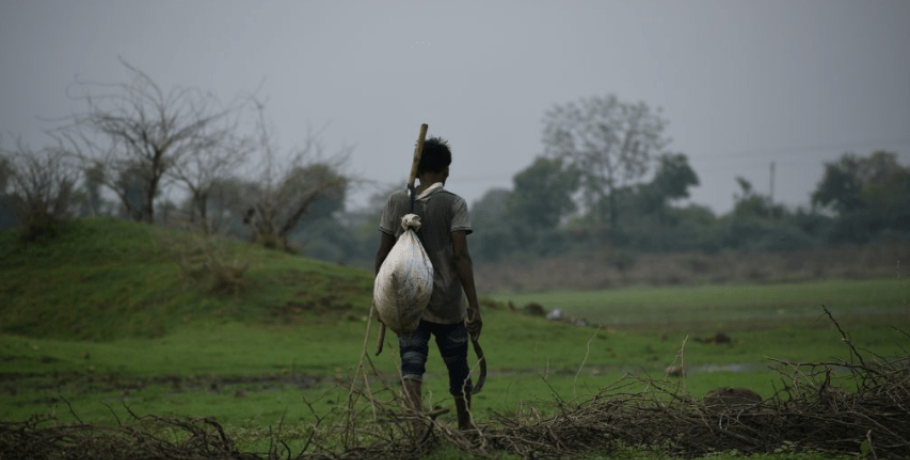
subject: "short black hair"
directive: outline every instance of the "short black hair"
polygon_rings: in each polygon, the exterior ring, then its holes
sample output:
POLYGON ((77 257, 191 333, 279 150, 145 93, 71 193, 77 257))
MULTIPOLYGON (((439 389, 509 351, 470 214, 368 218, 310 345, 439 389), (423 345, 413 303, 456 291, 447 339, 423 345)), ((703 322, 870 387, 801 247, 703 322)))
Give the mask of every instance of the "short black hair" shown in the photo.
POLYGON ((440 172, 451 164, 451 152, 448 145, 448 141, 439 137, 432 137, 425 140, 422 154, 420 162, 418 166, 418 173, 429 172, 440 172))

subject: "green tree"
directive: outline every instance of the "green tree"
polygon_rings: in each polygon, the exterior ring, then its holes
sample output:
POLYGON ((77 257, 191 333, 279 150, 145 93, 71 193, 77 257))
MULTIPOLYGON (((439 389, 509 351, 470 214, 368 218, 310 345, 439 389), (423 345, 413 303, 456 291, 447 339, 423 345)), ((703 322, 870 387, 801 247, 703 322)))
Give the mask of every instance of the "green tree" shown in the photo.
POLYGON ((859 177, 859 159, 853 153, 846 153, 838 161, 831 163, 825 163, 825 172, 822 180, 811 195, 812 206, 830 207, 840 214, 851 212, 863 206, 862 193, 862 184, 859 177))
POLYGON ((511 222, 525 226, 532 231, 552 230, 557 227, 564 216, 577 208, 572 197, 578 188, 579 176, 577 170, 564 168, 563 158, 537 157, 531 165, 513 177, 514 189, 509 195, 506 205, 511 222))
POLYGON ((543 140, 547 154, 564 159, 579 173, 580 185, 584 203, 600 225, 609 224, 610 228, 615 230, 618 220, 618 205, 615 190, 640 179, 645 173, 651 156, 662 152, 669 141, 663 132, 667 121, 660 116, 660 110, 652 111, 644 102, 634 103, 621 102, 614 94, 603 97, 595 96, 590 98, 555 106, 545 114, 543 140))
POLYGON ((641 196, 642 206, 644 211, 657 214, 663 219, 670 201, 689 197, 688 188, 699 185, 698 176, 690 166, 686 155, 679 153, 675 154, 663 154, 658 157, 658 164, 654 179, 649 183, 641 187, 639 192, 641 196))
POLYGON ((508 207, 512 192, 502 188, 495 188, 489 190, 479 199, 470 206, 470 217, 474 233, 469 237, 470 241, 472 257, 478 260, 496 260, 503 257, 517 249, 515 238, 515 227, 512 223, 508 207))
POLYGON ((828 237, 834 241, 866 242, 886 232, 898 232, 907 233, 910 228, 910 169, 899 164, 895 153, 876 151, 866 158, 847 152, 836 162, 825 164, 825 174, 812 195, 812 205, 832 209, 838 214, 828 237))

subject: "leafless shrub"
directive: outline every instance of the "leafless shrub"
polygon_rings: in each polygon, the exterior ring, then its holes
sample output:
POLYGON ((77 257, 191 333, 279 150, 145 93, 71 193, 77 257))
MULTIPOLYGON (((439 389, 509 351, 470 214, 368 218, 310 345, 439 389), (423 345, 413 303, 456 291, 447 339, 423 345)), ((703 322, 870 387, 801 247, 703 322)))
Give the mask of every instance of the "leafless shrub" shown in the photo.
POLYGON ((205 233, 218 232, 220 223, 219 216, 210 216, 208 206, 210 199, 224 183, 229 182, 231 178, 246 161, 253 149, 252 139, 245 138, 234 133, 237 123, 235 121, 223 126, 205 129, 216 131, 204 136, 210 141, 189 153, 173 164, 168 174, 187 189, 190 195, 190 220, 205 233))
POLYGON ((79 172, 69 164, 65 155, 59 150, 47 148, 35 151, 20 141, 14 150, 10 151, 0 148, 0 176, 4 176, 0 183, 0 194, 7 192, 12 203, 13 211, 23 228, 23 239, 32 240, 50 229, 54 224, 66 219, 71 215, 71 199, 79 172))
POLYGON ((249 261, 235 255, 230 249, 227 241, 223 238, 201 232, 187 231, 182 233, 179 237, 175 234, 164 231, 157 237, 159 246, 165 250, 179 267, 183 279, 216 294, 232 293, 236 295, 244 288, 246 280, 244 276, 250 265, 249 261))
POLYGON ((261 159, 259 169, 255 174, 253 183, 248 184, 245 201, 242 205, 244 209, 244 222, 252 229, 256 241, 266 247, 288 250, 293 250, 288 240, 289 234, 299 223, 316 200, 325 197, 343 200, 351 179, 342 173, 352 149, 346 146, 328 156, 319 132, 308 131, 305 145, 288 155, 282 154, 276 146, 260 105, 259 111, 258 138, 255 149, 261 159))

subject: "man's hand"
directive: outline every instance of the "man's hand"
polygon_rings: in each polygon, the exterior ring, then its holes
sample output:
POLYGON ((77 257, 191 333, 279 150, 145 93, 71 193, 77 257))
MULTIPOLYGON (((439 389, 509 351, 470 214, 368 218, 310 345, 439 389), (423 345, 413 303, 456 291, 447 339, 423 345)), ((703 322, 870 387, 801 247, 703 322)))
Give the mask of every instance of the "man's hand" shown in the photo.
POLYGON ((465 320, 465 326, 473 341, 478 341, 481 334, 482 326, 483 325, 480 313, 479 308, 468 308, 465 320))
POLYGON ((466 238, 466 231, 461 230, 451 232, 453 253, 453 259, 458 277, 466 295, 468 303, 465 321, 466 329, 470 334, 473 341, 477 341, 481 335, 482 323, 474 281, 472 263, 468 249, 466 238))

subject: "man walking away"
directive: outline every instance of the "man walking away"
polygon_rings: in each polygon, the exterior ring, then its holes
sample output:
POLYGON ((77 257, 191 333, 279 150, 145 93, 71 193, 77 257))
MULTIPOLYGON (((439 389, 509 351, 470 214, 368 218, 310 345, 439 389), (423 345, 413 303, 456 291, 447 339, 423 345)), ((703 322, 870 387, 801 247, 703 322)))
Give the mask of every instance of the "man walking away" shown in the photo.
MULTIPOLYGON (((468 354, 468 333, 475 341, 480 336, 482 324, 466 236, 472 232, 465 199, 443 188, 449 173, 451 154, 447 141, 435 136, 426 140, 418 167, 419 184, 413 213, 419 215, 422 225, 418 236, 432 264, 434 272, 433 289, 430 300, 417 329, 410 337, 399 336, 402 376, 406 403, 415 411, 421 411, 421 386, 429 349, 430 335, 434 337, 449 374, 449 390, 455 401, 459 429, 466 430, 472 427, 470 411, 472 382, 469 377, 468 354), (466 310, 464 299, 466 295, 468 303, 466 310)), ((410 212, 410 198, 405 190, 393 193, 387 200, 380 223, 381 236, 375 267, 377 273, 402 231, 400 224, 402 217, 410 212)))

